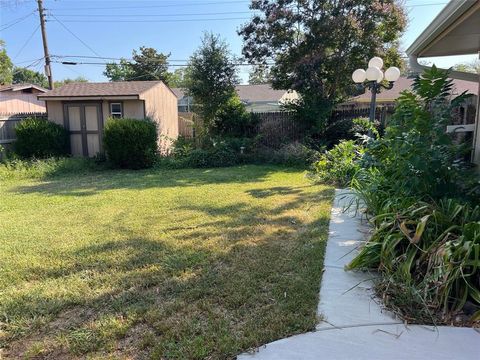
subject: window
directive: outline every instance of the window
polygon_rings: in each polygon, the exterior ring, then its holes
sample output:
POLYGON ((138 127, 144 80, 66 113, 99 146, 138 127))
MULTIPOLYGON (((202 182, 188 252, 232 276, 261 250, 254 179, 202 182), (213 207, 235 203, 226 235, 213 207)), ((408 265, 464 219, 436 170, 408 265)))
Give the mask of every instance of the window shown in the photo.
POLYGON ((122 103, 110 103, 110 113, 111 117, 115 118, 119 118, 123 117, 123 112, 122 103))

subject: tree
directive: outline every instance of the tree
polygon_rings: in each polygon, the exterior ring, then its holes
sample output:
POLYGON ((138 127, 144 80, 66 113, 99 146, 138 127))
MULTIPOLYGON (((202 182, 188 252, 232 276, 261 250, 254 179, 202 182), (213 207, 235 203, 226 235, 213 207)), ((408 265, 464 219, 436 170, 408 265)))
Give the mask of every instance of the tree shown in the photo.
POLYGON ((168 83, 170 74, 168 71, 168 58, 170 54, 166 55, 162 53, 158 53, 155 49, 141 46, 138 52, 133 49, 132 56, 132 61, 121 59, 119 64, 113 63, 107 64, 104 73, 104 75, 110 79, 110 81, 134 81, 161 80, 168 83))
POLYGON ((270 73, 268 67, 265 65, 254 65, 252 69, 249 74, 249 81, 248 79, 249 84, 254 85, 263 84, 267 84, 271 83, 270 73))
POLYGON ((64 78, 64 79, 59 81, 55 81, 54 86, 55 88, 60 87, 66 84, 71 83, 85 83, 89 80, 82 76, 78 76, 78 77, 73 79, 71 78, 64 78))
POLYGON ((180 69, 176 69, 173 73, 170 73, 168 81, 168 85, 173 88, 186 88, 188 80, 187 78, 188 76, 188 68, 178 68, 180 69))
POLYGON ((13 64, 5 49, 5 43, 4 41, 0 39, 0 85, 9 84, 12 82, 12 76, 13 64))
POLYGON ((239 82, 236 72, 236 68, 232 57, 225 41, 221 39, 219 35, 215 35, 212 33, 205 33, 202 39, 202 43, 200 47, 191 57, 189 61, 189 73, 187 85, 187 91, 188 95, 193 97, 195 105, 195 111, 199 113, 203 120, 206 129, 208 132, 214 121, 216 115, 223 105, 227 103, 230 98, 235 95, 235 87, 239 82))
POLYGON ((476 59, 468 63, 460 63, 453 66, 453 69, 459 71, 471 73, 475 73, 480 74, 480 60, 476 59))
POLYGON ((301 96, 297 109, 303 109, 302 117, 308 123, 321 131, 334 105, 351 94, 354 89, 351 78, 352 72, 357 68, 364 68, 371 57, 388 55, 386 66, 399 65, 391 54, 392 48, 398 48, 398 40, 406 25, 406 16, 398 0, 351 0, 347 1, 329 0, 253 0, 249 7, 257 13, 250 22, 244 25, 239 32, 244 42, 242 53, 250 63, 264 63, 268 60, 274 60, 275 64, 271 69, 272 84, 275 89, 295 89, 301 96))
POLYGON ((13 76, 12 83, 16 84, 27 83, 34 84, 48 89, 48 80, 45 75, 39 72, 35 71, 22 67, 15 67, 13 71, 13 76))

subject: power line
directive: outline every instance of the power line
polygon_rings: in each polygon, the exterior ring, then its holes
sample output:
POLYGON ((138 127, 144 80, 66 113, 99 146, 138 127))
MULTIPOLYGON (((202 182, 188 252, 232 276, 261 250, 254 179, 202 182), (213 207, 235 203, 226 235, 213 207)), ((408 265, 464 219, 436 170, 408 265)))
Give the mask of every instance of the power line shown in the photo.
POLYGON ((0 31, 3 31, 11 27, 12 27, 17 24, 24 21, 25 20, 29 17, 33 15, 36 11, 36 10, 20 18, 15 19, 17 20, 12 20, 11 22, 4 25, 5 26, 1 28, 0 31))
MULTIPOLYGON (((117 63, 99 62, 88 62, 66 61, 61 61, 55 60, 51 62, 59 63, 65 65, 100 65, 105 66, 109 64, 110 64, 121 65, 117 63)), ((263 64, 239 63, 232 63, 236 66, 252 66, 259 65, 270 66, 274 64, 263 64)), ((184 64, 168 64, 169 67, 184 67, 188 66, 188 62, 184 64)))
MULTIPOLYGON (((177 7, 199 6, 212 5, 228 5, 238 3, 250 3, 250 1, 240 0, 234 1, 226 1, 204 2, 180 3, 171 4, 153 5, 145 5, 123 6, 96 7, 86 7, 68 8, 68 10, 101 10, 124 9, 154 8, 177 7)), ((51 8, 48 10, 66 10, 61 8, 51 8)))
POLYGON ((93 53, 98 56, 102 56, 98 53, 73 32, 65 25, 64 25, 62 21, 58 20, 53 14, 50 14, 62 27, 78 40, 87 48, 93 53))
POLYGON ((196 13, 187 13, 165 14, 106 14, 58 14, 56 11, 56 17, 107 17, 111 16, 118 17, 160 17, 183 16, 206 16, 219 15, 242 14, 251 14, 253 11, 230 11, 228 12, 218 12, 196 13))
POLYGON ((27 39, 15 56, 12 58, 13 60, 17 58, 21 53, 33 37, 36 33, 40 27, 40 24, 39 24, 32 33, 27 39))
MULTIPOLYGON (((107 20, 103 19, 93 20, 86 19, 82 20, 64 20, 64 22, 71 23, 94 23, 98 22, 105 23, 166 23, 185 22, 208 21, 215 21, 238 20, 250 20, 250 18, 200 18, 198 19, 180 19, 158 20, 107 20)), ((53 21, 61 22, 56 17, 53 18, 57 19, 53 21)))

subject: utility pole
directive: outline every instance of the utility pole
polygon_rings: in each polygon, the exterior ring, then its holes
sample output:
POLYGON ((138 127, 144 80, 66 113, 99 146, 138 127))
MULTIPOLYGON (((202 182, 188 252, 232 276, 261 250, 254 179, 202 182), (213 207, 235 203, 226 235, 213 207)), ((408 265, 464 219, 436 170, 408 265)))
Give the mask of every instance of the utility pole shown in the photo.
POLYGON ((48 49, 47 38, 45 23, 45 18, 43 4, 43 0, 37 0, 40 19, 40 23, 43 43, 45 62, 45 72, 48 79, 50 89, 54 89, 53 75, 52 77, 51 64, 50 57, 48 49))

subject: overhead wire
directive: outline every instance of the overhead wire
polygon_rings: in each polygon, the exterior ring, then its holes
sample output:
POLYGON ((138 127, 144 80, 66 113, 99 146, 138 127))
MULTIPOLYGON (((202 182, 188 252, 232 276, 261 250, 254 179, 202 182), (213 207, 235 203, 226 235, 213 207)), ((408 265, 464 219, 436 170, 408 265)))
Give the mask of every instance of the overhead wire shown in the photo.
POLYGON ((67 31, 79 41, 87 48, 93 53, 98 56, 102 56, 97 52, 90 46, 79 37, 65 25, 64 25, 62 21, 59 20, 52 14, 49 15, 51 16, 58 21, 59 24, 67 31))
POLYGON ((13 60, 15 60, 22 52, 28 44, 39 29, 40 28, 40 24, 39 24, 27 39, 24 43, 20 49, 12 59, 13 60))
POLYGON ((12 27, 22 22, 34 14, 37 10, 35 10, 30 13, 24 16, 11 21, 9 23, 5 24, 2 25, 4 26, 0 28, 0 31, 3 31, 12 27))

